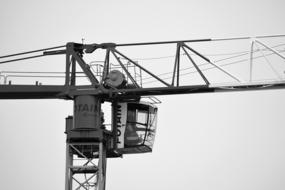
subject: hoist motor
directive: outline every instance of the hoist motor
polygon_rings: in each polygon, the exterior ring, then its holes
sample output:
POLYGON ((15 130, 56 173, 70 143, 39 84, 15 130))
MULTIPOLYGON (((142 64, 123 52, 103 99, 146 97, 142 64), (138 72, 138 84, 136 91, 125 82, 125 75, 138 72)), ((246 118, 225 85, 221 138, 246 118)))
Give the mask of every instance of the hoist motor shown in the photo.
POLYGON ((107 76, 104 82, 107 87, 115 88, 119 88, 125 86, 127 82, 125 77, 124 74, 117 70, 112 70, 107 76))

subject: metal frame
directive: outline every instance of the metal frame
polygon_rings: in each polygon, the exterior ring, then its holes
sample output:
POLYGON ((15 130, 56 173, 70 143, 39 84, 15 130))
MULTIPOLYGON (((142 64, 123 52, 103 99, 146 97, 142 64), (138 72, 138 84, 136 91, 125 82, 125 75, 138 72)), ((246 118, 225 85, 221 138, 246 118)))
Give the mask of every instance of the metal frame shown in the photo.
POLYGON ((70 143, 66 142, 66 169, 65 186, 65 190, 74 190, 72 189, 78 190, 82 189, 89 190, 105 190, 106 170, 107 159, 106 154, 106 147, 103 142, 95 143, 70 143), (79 145, 90 146, 98 146, 98 151, 94 158, 89 158, 85 156, 85 154, 75 147, 79 145), (80 160, 81 164, 79 164, 75 161, 78 161, 78 157, 76 160, 76 155, 80 155, 82 157, 80 160), (85 175, 89 175, 88 177, 85 175))
MULTIPOLYGON (((259 36, 251 42, 249 63, 250 67, 249 69, 250 75, 249 83, 241 83, 238 78, 213 62, 202 54, 185 43, 190 43, 214 41, 253 39, 249 37, 222 39, 205 39, 177 41, 155 42, 124 44, 115 44, 111 43, 97 44, 90 44, 86 45, 74 43, 69 43, 65 46, 60 46, 15 54, 0 57, 0 59, 34 53, 43 52, 43 54, 3 61, 0 61, 0 64, 52 55, 57 55, 62 54, 66 56, 65 83, 62 85, 16 85, 8 84, 0 85, 0 99, 69 99, 73 100, 75 96, 86 95, 92 95, 97 97, 100 103, 104 101, 110 101, 115 105, 118 100, 130 99, 135 100, 142 96, 179 94, 224 92, 275 89, 285 89, 285 80, 281 81, 254 83, 252 82, 254 43, 261 45, 281 58, 285 60, 285 56, 281 54, 273 48, 268 46, 259 40, 256 40, 267 36, 259 36), (142 66, 119 51, 117 47, 126 46, 156 45, 157 44, 176 44, 176 52, 172 75, 172 82, 170 84, 152 72, 142 66), (135 88, 105 88, 104 83, 110 69, 110 51, 124 71, 135 86, 135 88), (227 85, 212 85, 205 74, 187 51, 189 51, 212 66, 233 79, 235 83, 227 85), (180 63, 180 54, 181 48, 203 80, 205 84, 199 85, 180 85, 181 70, 180 63), (93 53, 97 48, 106 49, 106 52, 102 76, 100 82, 92 72, 89 65, 83 60, 83 53, 93 53), (163 85, 164 86, 147 88, 137 85, 136 76, 132 76, 128 70, 120 60, 119 56, 125 59, 163 85), (76 79, 78 76, 76 70, 77 64, 80 66, 83 72, 89 80, 91 84, 82 86, 76 85, 76 79), (53 50, 64 47, 66 49, 53 50)), ((106 174, 107 154, 106 139, 101 139, 96 142, 85 142, 83 138, 80 143, 67 140, 66 146, 66 173, 65 190, 81 189, 90 190, 88 189, 105 190, 106 174), (80 145, 93 146, 97 147, 94 157, 87 157, 75 147, 80 145), (81 165, 76 165, 76 155, 80 155, 84 161, 81 165), (91 175, 87 178, 82 180, 76 177, 79 175, 85 176, 87 173, 91 175), (93 180, 93 185, 88 184, 93 180)), ((110 139, 112 142, 116 139, 115 129, 112 130, 110 139)), ((98 133, 102 133, 103 129, 97 126, 98 133)), ((268 36, 266 37, 285 37, 285 35, 279 35, 277 36, 268 36)), ((262 57, 266 58, 262 51, 262 57)), ((116 122, 116 118, 113 118, 113 122, 116 122)), ((8 78, 4 76, 4 80, 8 78)))
MULTIPOLYGON (((263 42, 260 39, 271 37, 284 37, 285 35, 279 35, 275 36, 258 36, 254 38, 246 37, 222 39, 205 39, 176 41, 154 42, 141 43, 123 44, 106 43, 100 44, 89 44, 85 45, 76 43, 68 43, 64 46, 60 46, 15 54, 1 57, 0 58, 8 58, 21 55, 25 55, 31 53, 43 52, 43 56, 57 55, 62 54, 66 56, 65 85, 13 85, 10 83, 7 85, 0 85, 0 99, 26 99, 30 98, 35 99, 50 98, 73 99, 75 95, 90 94, 100 96, 106 100, 112 101, 113 97, 135 96, 148 95, 163 95, 181 93, 196 93, 202 91, 213 92, 225 88, 217 86, 213 89, 210 81, 206 75, 190 54, 193 54, 218 70, 222 73, 233 79, 234 83, 230 84, 231 88, 226 89, 231 89, 241 85, 247 88, 255 89, 255 85, 252 80, 253 74, 253 54, 255 53, 254 46, 260 45, 274 54, 285 60, 285 56, 263 42), (211 61, 201 53, 189 46, 192 43, 203 43, 211 41, 238 40, 247 40, 251 40, 251 45, 249 53, 249 80, 250 84, 245 84, 242 80, 230 73, 220 66, 211 61), (119 51, 119 47, 130 46, 143 46, 156 45, 159 44, 176 44, 176 49, 175 60, 173 65, 172 78, 170 84, 156 74, 145 68, 119 51), (111 54, 113 55, 126 74, 128 79, 134 84, 135 88, 127 89, 122 88, 118 89, 107 89, 104 85, 104 81, 110 70, 110 58, 111 54), (180 85, 180 79, 182 75, 180 69, 181 48, 188 59, 203 80, 206 85, 180 85), (97 48, 106 49, 106 52, 102 76, 99 81, 91 70, 89 65, 83 60, 83 53, 96 53, 97 48), (127 60, 131 64, 140 69, 140 72, 144 72, 156 81, 162 84, 160 87, 146 88, 138 84, 136 77, 131 74, 121 61, 120 57, 127 60), (77 64, 80 66, 83 72, 90 82, 90 85, 79 86, 75 83, 78 76, 76 70, 77 64), (53 50, 55 48, 61 48, 65 47, 65 49, 53 50)), ((277 72, 267 59, 265 55, 259 47, 258 51, 262 54, 261 57, 265 58, 273 71, 278 77, 280 81, 276 82, 277 88, 280 88, 280 83, 285 83, 277 72)), ((20 59, 13 59, 0 62, 5 63, 12 61, 17 61, 20 59)), ((264 88, 268 88, 268 83, 264 82, 264 88)), ((271 84, 270 87, 275 86, 275 84, 271 84)))

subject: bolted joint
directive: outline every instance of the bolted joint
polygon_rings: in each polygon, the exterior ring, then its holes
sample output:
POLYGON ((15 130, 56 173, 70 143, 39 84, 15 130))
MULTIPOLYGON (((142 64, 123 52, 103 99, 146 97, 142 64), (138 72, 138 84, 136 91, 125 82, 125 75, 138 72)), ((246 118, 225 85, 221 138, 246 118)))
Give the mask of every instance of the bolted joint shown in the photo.
POLYGON ((185 45, 186 44, 182 41, 178 42, 177 41, 177 46, 181 46, 180 47, 185 45))
POLYGON ((81 54, 83 54, 83 45, 78 43, 70 42, 69 41, 66 45, 66 52, 73 52, 73 51, 77 52, 81 54))

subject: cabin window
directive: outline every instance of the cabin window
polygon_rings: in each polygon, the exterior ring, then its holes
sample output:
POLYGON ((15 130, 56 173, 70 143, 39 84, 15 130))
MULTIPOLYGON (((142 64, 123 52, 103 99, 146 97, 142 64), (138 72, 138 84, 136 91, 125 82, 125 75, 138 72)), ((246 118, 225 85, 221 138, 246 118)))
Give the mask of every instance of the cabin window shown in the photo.
POLYGON ((154 143, 154 139, 156 131, 156 122, 157 108, 151 104, 143 103, 136 103, 130 102, 132 103, 127 103, 127 107, 125 108, 126 112, 125 117, 126 115, 125 126, 123 136, 123 140, 124 144, 123 148, 118 149, 122 154, 140 153, 151 152, 154 143))
POLYGON ((125 133, 124 140, 126 147, 135 146, 137 146, 143 144, 146 138, 147 133, 148 129, 149 117, 149 110, 148 106, 144 105, 136 104, 128 104, 127 120, 125 133))

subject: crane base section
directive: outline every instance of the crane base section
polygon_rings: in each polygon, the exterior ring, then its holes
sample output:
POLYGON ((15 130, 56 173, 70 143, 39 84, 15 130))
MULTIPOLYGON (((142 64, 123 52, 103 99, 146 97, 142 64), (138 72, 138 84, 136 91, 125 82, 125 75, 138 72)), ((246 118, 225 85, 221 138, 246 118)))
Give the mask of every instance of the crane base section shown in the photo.
POLYGON ((107 155, 107 150, 105 142, 93 143, 72 143, 66 142, 66 173, 65 186, 65 190, 81 189, 92 190, 105 190, 106 169, 107 155), (88 153, 87 149, 80 149, 80 147, 89 147, 90 152, 88 153), (99 149, 95 152, 90 147, 96 147, 99 149), (96 158, 85 155, 97 154, 96 158))

